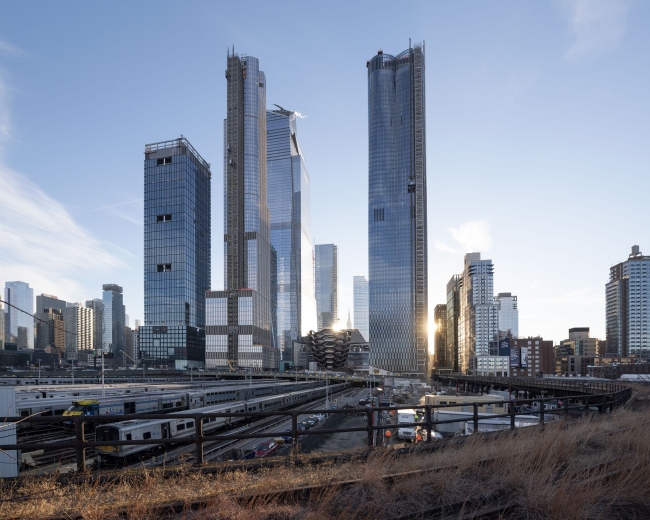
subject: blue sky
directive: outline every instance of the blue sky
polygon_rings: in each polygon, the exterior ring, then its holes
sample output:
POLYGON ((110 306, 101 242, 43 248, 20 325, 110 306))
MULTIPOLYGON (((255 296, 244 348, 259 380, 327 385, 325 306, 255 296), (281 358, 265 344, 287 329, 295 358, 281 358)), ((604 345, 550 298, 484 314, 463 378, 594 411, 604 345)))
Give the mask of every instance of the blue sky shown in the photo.
POLYGON ((213 209, 212 288, 223 288, 222 213, 222 121, 225 116, 225 64, 227 47, 258 57, 267 79, 267 102, 303 113, 298 130, 311 179, 312 231, 317 242, 339 245, 340 314, 343 321, 352 307, 352 275, 367 274, 367 62, 380 48, 393 55, 408 47, 408 38, 426 43, 430 311, 445 300, 445 285, 451 275, 461 272, 463 253, 477 250, 495 263, 495 292, 511 292, 519 297, 520 333, 561 341, 571 326, 590 326, 594 336, 605 337, 605 285, 610 265, 625 259, 633 243, 650 255, 650 129, 650 57, 650 3, 639 1, 580 1, 420 2, 0 2, 0 281, 23 279, 36 290, 74 301, 100 296, 102 283, 121 283, 130 319, 143 318, 143 144, 185 135, 213 167, 213 209))

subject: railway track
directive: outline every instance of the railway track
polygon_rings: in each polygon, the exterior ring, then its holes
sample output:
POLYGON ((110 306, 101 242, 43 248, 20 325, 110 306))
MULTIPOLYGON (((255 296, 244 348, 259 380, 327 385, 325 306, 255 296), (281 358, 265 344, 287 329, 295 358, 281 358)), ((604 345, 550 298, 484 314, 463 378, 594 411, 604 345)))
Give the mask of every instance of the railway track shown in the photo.
MULTIPOLYGON (((195 460, 194 455, 182 460, 183 455, 193 454, 194 450, 194 445, 186 445, 155 456, 151 455, 161 448, 154 448, 149 455, 141 455, 127 464, 123 462, 107 461, 106 457, 102 458, 101 469, 135 469, 145 467, 154 467, 163 465, 170 467, 195 460), (149 457, 148 462, 144 457, 149 457)), ((286 417, 270 417, 253 422, 253 427, 247 426, 239 427, 228 431, 228 434, 245 433, 258 433, 283 423, 287 421, 286 417)), ((204 444, 204 461, 212 460, 224 454, 236 444, 250 442, 250 440, 243 441, 236 439, 231 440, 204 444)), ((319 408, 318 403, 323 400, 319 398, 317 402, 299 406, 296 410, 305 410, 306 414, 311 409, 319 408)), ((338 398, 353 391, 347 389, 330 396, 338 398)))

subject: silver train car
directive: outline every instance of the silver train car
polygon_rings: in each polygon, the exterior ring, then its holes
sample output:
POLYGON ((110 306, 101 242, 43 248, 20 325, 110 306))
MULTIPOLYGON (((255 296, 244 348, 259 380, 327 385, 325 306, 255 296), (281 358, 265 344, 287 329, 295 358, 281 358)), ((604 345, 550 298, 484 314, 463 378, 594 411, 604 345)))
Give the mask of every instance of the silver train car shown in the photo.
MULTIPOLYGON (((194 419, 175 419, 173 412, 168 418, 156 420, 135 420, 96 426, 96 441, 120 441, 158 439, 179 439, 195 435, 196 426, 194 419)), ((202 413, 225 413, 271 411, 291 408, 325 396, 326 388, 320 387, 315 389, 301 390, 284 394, 255 398, 251 400, 198 408, 192 411, 202 413)), ((122 458, 132 454, 149 450, 159 445, 146 445, 101 446, 97 448, 100 453, 112 457, 122 458)), ((214 417, 204 418, 202 431, 206 434, 227 426, 247 421, 248 417, 214 417)), ((350 386, 347 382, 329 386, 329 392, 337 392, 350 386)))
MULTIPOLYGON (((16 411, 18 416, 27 417, 36 414, 40 416, 67 415, 112 415, 165 412, 200 408, 230 402, 247 400, 269 395, 275 395, 312 388, 322 387, 325 383, 318 381, 309 381, 305 382, 293 382, 253 385, 221 385, 185 391, 157 392, 139 393, 104 397, 90 396, 80 399, 74 396, 16 400, 16 411)), ((21 423, 22 428, 29 423, 21 423)))

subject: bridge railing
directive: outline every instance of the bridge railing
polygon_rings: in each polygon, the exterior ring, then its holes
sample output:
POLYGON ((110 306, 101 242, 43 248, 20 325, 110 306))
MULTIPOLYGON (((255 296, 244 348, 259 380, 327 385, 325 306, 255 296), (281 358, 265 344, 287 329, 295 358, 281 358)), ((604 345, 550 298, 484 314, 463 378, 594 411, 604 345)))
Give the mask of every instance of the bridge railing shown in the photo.
POLYGON ((426 432, 425 442, 431 443, 434 428, 446 424, 471 422, 474 432, 479 432, 481 422, 491 419, 508 418, 509 422, 506 429, 516 429, 517 416, 536 415, 539 427, 543 428, 548 416, 560 417, 586 413, 595 407, 601 413, 609 411, 627 401, 631 395, 631 387, 622 387, 613 391, 597 394, 590 393, 578 396, 501 400, 460 403, 413 405, 397 405, 374 407, 311 410, 287 410, 227 413, 175 413, 172 418, 169 414, 133 414, 102 416, 55 416, 7 417, 4 424, 21 422, 41 424, 48 423, 74 422, 75 441, 1 444, 2 450, 16 450, 29 451, 68 448, 76 449, 77 471, 86 471, 86 449, 106 446, 194 444, 196 464, 204 463, 204 443, 211 442, 288 436, 286 432, 234 433, 204 434, 204 421, 210 417, 248 419, 274 417, 285 417, 291 420, 291 436, 294 447, 298 447, 299 437, 303 435, 317 435, 366 431, 369 446, 374 446, 377 432, 406 427, 416 427, 426 432), (155 420, 194 419, 196 426, 194 434, 179 438, 128 440, 87 440, 85 436, 85 426, 90 423, 113 423, 131 420, 155 420), (341 414, 365 414, 365 426, 300 431, 298 427, 299 415, 316 414, 341 414), (394 423, 378 424, 377 412, 414 409, 424 410, 424 420, 408 423, 394 423), (435 419, 434 413, 456 408, 472 408, 461 416, 450 419, 435 419), (508 404, 508 411, 504 413, 479 413, 479 407, 508 404), (544 404, 562 399, 562 405, 559 409, 545 410, 544 404), (517 411, 522 405, 531 405, 537 409, 517 411))

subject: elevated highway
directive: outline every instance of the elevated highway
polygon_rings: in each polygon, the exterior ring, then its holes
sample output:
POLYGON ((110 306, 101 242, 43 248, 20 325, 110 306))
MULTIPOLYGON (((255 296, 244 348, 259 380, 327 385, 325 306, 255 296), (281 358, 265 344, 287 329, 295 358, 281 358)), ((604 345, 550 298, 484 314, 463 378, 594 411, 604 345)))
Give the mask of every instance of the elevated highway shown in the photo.
POLYGON ((627 385, 605 380, 591 380, 567 378, 518 378, 450 374, 446 375, 437 375, 434 379, 446 385, 454 386, 460 390, 480 394, 488 393, 492 390, 497 390, 517 392, 524 392, 524 399, 556 397, 576 398, 587 395, 592 397, 589 402, 605 409, 610 409, 629 399, 631 395, 631 388, 627 385))

